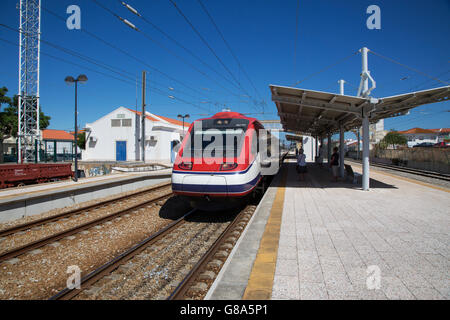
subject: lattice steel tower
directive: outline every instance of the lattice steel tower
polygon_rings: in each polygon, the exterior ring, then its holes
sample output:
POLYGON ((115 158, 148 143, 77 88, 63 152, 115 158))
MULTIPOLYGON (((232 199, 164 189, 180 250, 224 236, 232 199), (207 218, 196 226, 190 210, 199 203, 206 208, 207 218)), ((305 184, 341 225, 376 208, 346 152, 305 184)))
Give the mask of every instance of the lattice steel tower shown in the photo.
POLYGON ((41 0, 20 0, 20 27, 19 41, 20 45, 19 52, 19 75, 18 120, 18 162, 31 162, 38 158, 39 154, 35 149, 36 143, 39 139, 39 88, 40 32, 41 0))

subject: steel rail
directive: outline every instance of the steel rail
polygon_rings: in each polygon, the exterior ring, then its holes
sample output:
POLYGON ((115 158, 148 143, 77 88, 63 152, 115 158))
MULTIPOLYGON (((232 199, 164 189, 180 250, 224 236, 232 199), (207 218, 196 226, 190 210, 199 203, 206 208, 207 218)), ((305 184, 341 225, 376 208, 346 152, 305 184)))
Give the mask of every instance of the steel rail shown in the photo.
POLYGON ((242 217, 247 213, 247 209, 251 206, 246 206, 225 229, 222 233, 216 240, 213 244, 206 252, 170 295, 166 300, 182 300, 186 298, 186 294, 189 289, 192 285, 198 275, 205 270, 208 263, 218 250, 223 243, 224 239, 229 236, 238 223, 242 221, 242 217))
POLYGON ((148 192, 152 192, 167 187, 171 185, 171 182, 166 184, 162 185, 151 188, 137 192, 128 195, 120 196, 114 199, 104 200, 88 206, 74 209, 55 215, 30 222, 14 226, 6 229, 0 230, 0 237, 2 237, 21 231, 30 229, 37 226, 42 225, 78 214, 83 212, 89 210, 122 200, 131 197, 137 196, 148 192))
MULTIPOLYGON (((446 181, 450 181, 450 175, 446 174, 442 174, 437 172, 433 172, 419 169, 404 167, 399 166, 380 163, 374 162, 370 162, 370 166, 371 166, 388 169, 401 172, 413 174, 430 178, 442 180, 446 181)), ((352 159, 348 159, 346 160, 360 164, 361 164, 361 162, 357 160, 352 159)))
POLYGON ((22 246, 13 249, 0 254, 0 262, 16 257, 29 251, 43 246, 71 235, 78 233, 83 230, 88 229, 94 226, 108 221, 116 218, 150 204, 151 203, 166 199, 167 198, 172 196, 173 194, 171 191, 170 193, 151 199, 145 201, 127 208, 119 210, 119 211, 88 222, 58 233, 49 236, 32 242, 22 246))
POLYGON ((193 209, 178 219, 174 221, 167 226, 143 240, 123 253, 93 271, 81 279, 81 289, 74 288, 72 289, 66 288, 49 298, 49 300, 67 300, 71 299, 87 288, 125 263, 143 251, 148 247, 186 222, 185 218, 198 211, 197 209, 193 209))

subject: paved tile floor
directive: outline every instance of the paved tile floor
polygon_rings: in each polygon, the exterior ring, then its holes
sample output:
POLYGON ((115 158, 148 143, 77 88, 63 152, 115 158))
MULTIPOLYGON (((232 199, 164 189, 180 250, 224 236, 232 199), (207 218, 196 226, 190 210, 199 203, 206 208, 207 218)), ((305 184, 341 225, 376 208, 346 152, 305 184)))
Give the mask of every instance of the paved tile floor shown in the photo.
POLYGON ((356 185, 340 182, 336 183, 330 182, 330 175, 326 168, 310 167, 305 181, 299 182, 294 163, 288 163, 289 171, 286 189, 277 262, 271 299, 450 299, 450 193, 371 171, 371 191, 363 191, 356 185))

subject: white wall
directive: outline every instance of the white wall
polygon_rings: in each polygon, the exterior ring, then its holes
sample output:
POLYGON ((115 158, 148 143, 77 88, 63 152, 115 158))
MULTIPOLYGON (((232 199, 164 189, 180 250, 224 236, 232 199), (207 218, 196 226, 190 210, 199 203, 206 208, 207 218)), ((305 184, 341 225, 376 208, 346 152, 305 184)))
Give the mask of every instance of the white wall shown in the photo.
POLYGON ((408 141, 407 143, 409 148, 417 144, 425 142, 436 143, 438 142, 438 136, 437 134, 425 133, 421 133, 419 134, 405 134, 406 137, 408 141))
MULTIPOLYGON (((136 117, 140 118, 137 114, 123 107, 119 108, 90 124, 85 125, 91 129, 91 133, 87 134, 86 149, 83 153, 82 159, 89 161, 116 161, 116 141, 126 141, 127 155, 126 161, 136 161, 136 147, 141 154, 141 146, 136 144, 136 134, 140 137, 141 129, 137 130, 135 125, 136 117), (111 127, 111 119, 131 119, 131 127, 111 127)), ((180 136, 179 131, 181 127, 162 121, 152 121, 146 118, 145 129, 146 142, 145 145, 145 161, 170 161, 171 157, 171 140, 180 140, 180 136), (153 136, 153 140, 148 139, 153 136)))

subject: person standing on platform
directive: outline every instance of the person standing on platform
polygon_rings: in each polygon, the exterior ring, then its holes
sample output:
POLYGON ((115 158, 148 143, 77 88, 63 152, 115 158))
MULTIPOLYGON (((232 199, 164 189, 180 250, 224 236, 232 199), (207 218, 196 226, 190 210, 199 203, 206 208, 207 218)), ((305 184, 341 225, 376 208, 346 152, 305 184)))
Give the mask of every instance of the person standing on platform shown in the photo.
POLYGON ((336 182, 337 182, 339 170, 339 157, 338 148, 336 147, 333 148, 333 153, 330 160, 330 166, 332 170, 333 177, 333 181, 336 182))
POLYGON ((306 156, 303 149, 300 149, 297 158, 297 171, 299 175, 299 180, 302 181, 304 180, 304 176, 307 171, 306 162, 306 156))

